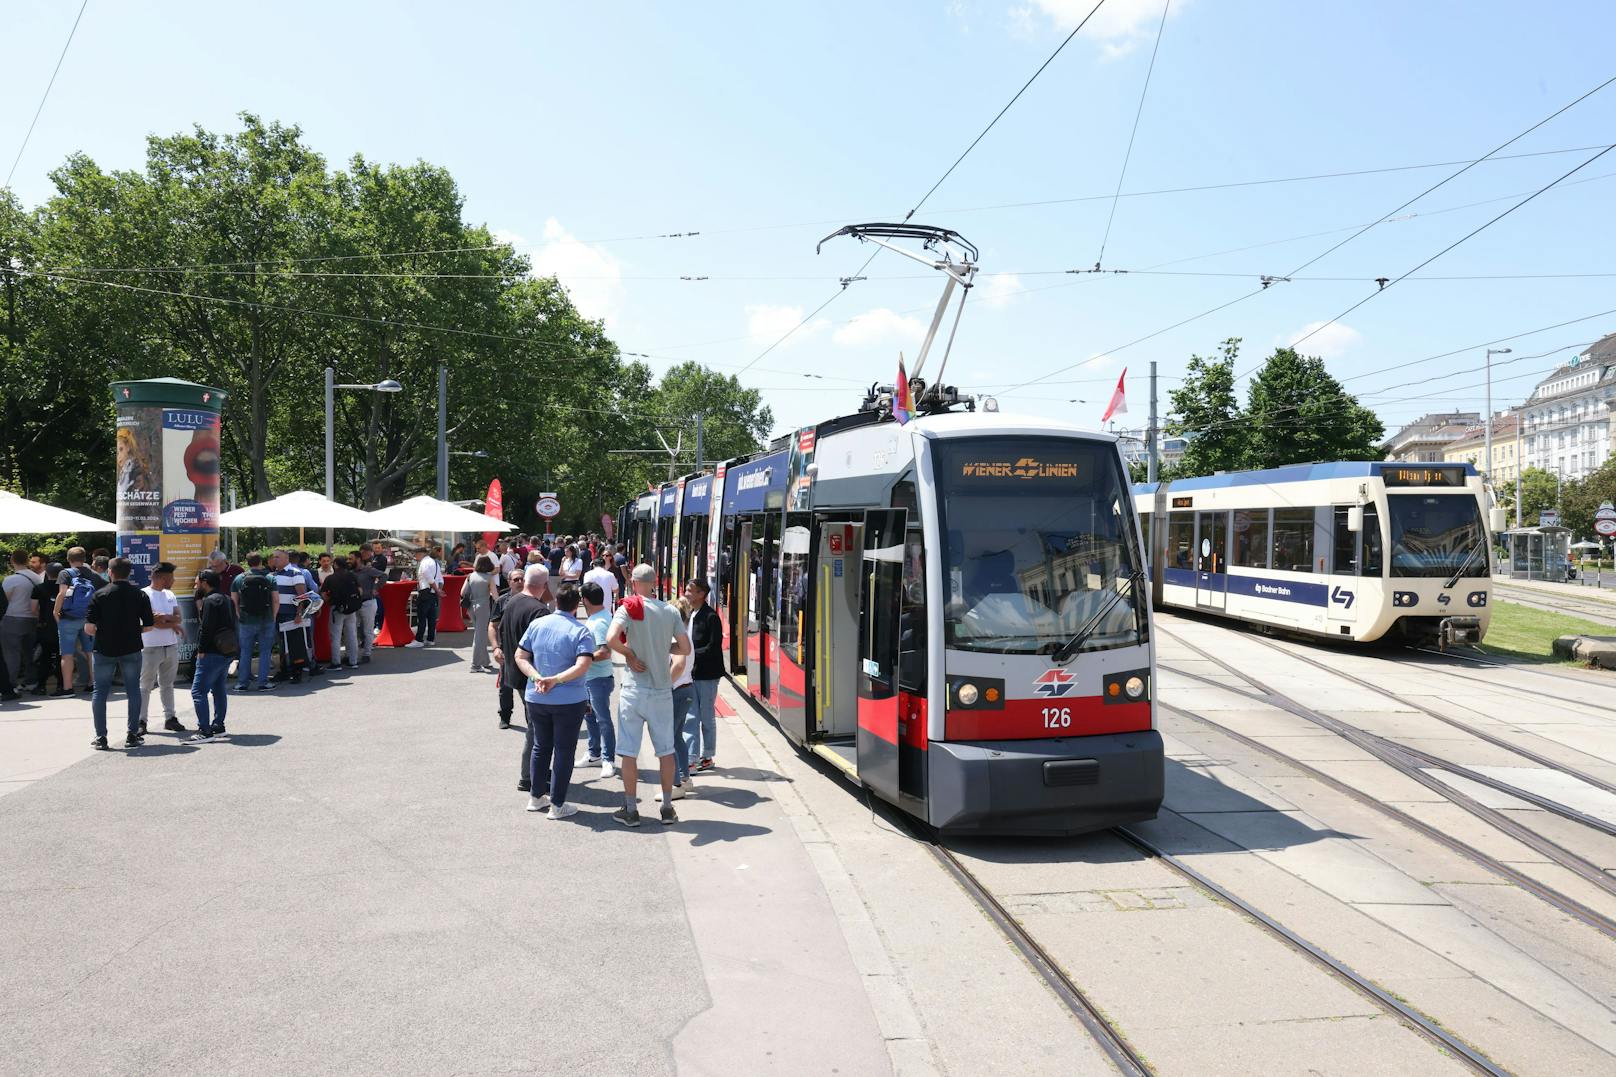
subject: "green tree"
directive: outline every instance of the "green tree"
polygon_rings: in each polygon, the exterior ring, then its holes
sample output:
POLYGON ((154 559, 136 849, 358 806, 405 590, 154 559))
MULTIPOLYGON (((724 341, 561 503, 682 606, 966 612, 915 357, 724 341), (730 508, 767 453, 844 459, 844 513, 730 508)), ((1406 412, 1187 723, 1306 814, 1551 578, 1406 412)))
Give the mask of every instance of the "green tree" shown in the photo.
MULTIPOLYGON (((1594 530, 1594 514, 1604 502, 1616 503, 1616 458, 1612 458, 1600 468, 1581 479, 1565 483, 1560 505, 1562 512, 1562 524, 1572 529, 1574 540, 1593 539, 1604 540, 1594 530)), ((1529 524, 1536 522, 1534 517, 1525 521, 1529 524)))
POLYGON ((1240 338, 1228 338, 1220 346, 1220 355, 1212 357, 1191 356, 1182 387, 1169 391, 1169 417, 1165 426, 1168 434, 1188 438, 1187 450, 1175 471, 1179 476, 1197 476, 1240 467, 1244 450, 1245 432, 1242 414, 1234 388, 1235 374, 1234 367, 1239 355, 1240 338))
POLYGON ((1268 358, 1249 385, 1246 409, 1246 445, 1241 466, 1254 469, 1271 468, 1293 463, 1341 460, 1376 460, 1384 456, 1379 447, 1385 428, 1374 412, 1358 403, 1326 369, 1322 358, 1302 355, 1291 348, 1279 348, 1268 358))
MULTIPOLYGON (((1521 474, 1522 508, 1521 521, 1524 526, 1537 526, 1539 513, 1543 510, 1556 508, 1559 500, 1559 484, 1556 476, 1551 472, 1538 468, 1526 468, 1521 474)), ((1510 506, 1510 522, 1513 527, 1516 514, 1513 507, 1514 493, 1513 483, 1498 487, 1501 502, 1510 506)))

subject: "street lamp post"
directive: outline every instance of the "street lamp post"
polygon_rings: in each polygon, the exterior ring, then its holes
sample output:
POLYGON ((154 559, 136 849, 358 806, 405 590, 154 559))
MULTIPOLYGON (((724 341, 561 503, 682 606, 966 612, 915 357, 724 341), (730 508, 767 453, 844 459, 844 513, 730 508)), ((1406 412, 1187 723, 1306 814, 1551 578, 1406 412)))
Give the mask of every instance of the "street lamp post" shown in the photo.
POLYGON ((1492 431, 1491 370, 1491 357, 1496 354, 1511 354, 1512 348, 1496 349, 1488 348, 1486 352, 1485 364, 1486 368, 1486 404, 1485 427, 1485 454, 1487 482, 1491 485, 1493 474, 1492 431))
MULTIPOLYGON (((334 402, 336 389, 353 389, 390 393, 402 391, 402 386, 397 380, 389 379, 374 384, 356 383, 337 384, 334 380, 334 367, 328 366, 325 371, 324 385, 325 425, 325 497, 334 501, 334 402)), ((326 531, 326 551, 330 552, 333 545, 333 529, 328 527, 326 531)))

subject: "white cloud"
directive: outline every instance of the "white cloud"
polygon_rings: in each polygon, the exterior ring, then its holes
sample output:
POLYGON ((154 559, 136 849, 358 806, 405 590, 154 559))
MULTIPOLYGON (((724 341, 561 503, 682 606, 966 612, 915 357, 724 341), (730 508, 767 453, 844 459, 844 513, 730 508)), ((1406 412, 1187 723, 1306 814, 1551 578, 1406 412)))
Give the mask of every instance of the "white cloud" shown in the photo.
MULTIPOLYGON (((585 317, 592 319, 610 319, 616 314, 622 293, 621 268, 616 258, 602 248, 586 244, 575 238, 553 217, 545 222, 543 240, 531 254, 532 271, 535 276, 555 276, 567 289, 574 304, 585 317)), ((516 243, 521 237, 509 232, 495 232, 495 238, 516 243)))
POLYGON ((501 243, 509 245, 519 251, 529 245, 524 236, 506 229, 493 229, 490 234, 495 243, 501 243))
MULTIPOLYGON (((1123 55, 1154 35, 1162 17, 1163 0, 1107 0, 1090 19, 1080 36, 1099 42, 1105 55, 1111 57, 1123 55)), ((1031 0, 1026 4, 1008 9, 1012 32, 1022 34, 1031 29, 1034 14, 1041 13, 1059 29, 1068 30, 1078 25, 1095 6, 1094 0, 1031 0)), ((1188 0, 1173 0, 1169 15, 1176 16, 1188 0)))
POLYGON ((1092 370, 1101 370, 1116 366, 1116 360, 1111 356, 1107 354, 1101 354, 1083 362, 1080 366, 1092 370))
POLYGON ((917 318, 901 315, 888 308, 876 308, 855 317, 834 332, 833 341, 841 347, 863 347, 891 343, 917 343, 924 337, 924 325, 917 318))
POLYGON ((828 319, 821 318, 794 330, 802 321, 805 312, 801 306, 780 306, 757 304, 744 307, 747 320, 747 331, 749 336, 767 340, 771 345, 791 333, 790 338, 783 341, 781 347, 786 348, 802 341, 825 329, 829 323, 828 319))
POLYGON ((1308 355, 1315 355, 1328 360, 1339 358, 1347 351, 1355 347, 1362 338, 1362 334, 1344 324, 1315 321, 1276 341, 1286 347, 1294 346, 1305 337, 1299 350, 1308 355))
POLYGON ((1001 309, 1009 305, 1013 298, 1023 290, 1019 276, 1011 272, 990 277, 983 286, 983 300, 990 308, 1001 309))

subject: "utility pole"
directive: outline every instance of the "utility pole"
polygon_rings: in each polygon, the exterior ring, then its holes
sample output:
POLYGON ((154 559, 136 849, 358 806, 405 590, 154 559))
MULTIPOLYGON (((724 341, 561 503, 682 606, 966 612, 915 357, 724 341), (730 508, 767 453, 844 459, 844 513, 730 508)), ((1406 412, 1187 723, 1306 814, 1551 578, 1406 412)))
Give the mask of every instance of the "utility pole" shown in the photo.
POLYGON ((1151 360, 1150 365, 1149 394, 1149 415, 1147 433, 1147 481, 1154 484, 1158 479, 1159 462, 1158 455, 1158 446, 1157 377, 1157 361, 1151 360))
POLYGON ((1513 350, 1509 348, 1495 349, 1488 348, 1485 357, 1486 379, 1485 448, 1485 469, 1486 483, 1489 488, 1493 485, 1491 370, 1491 357, 1495 354, 1510 354, 1513 350))
POLYGON ((1522 527, 1522 473, 1524 466, 1521 454, 1522 449, 1521 432, 1524 421, 1524 415, 1517 411, 1515 422, 1515 525, 1518 530, 1522 527))
POLYGON ((699 472, 703 466, 703 427, 704 413, 698 412, 696 416, 696 441, 695 452, 696 456, 695 469, 699 472))
POLYGON ((446 429, 447 393, 448 378, 446 365, 440 365, 438 373, 437 444, 437 495, 440 500, 447 500, 449 495, 448 457, 446 429))
MULTIPOLYGON (((333 366, 328 365, 324 372, 324 395, 325 423, 324 440, 325 462, 325 496, 328 500, 334 500, 334 399, 335 387, 333 366)), ((328 527, 326 531, 326 551, 332 551, 334 539, 333 529, 328 527)))

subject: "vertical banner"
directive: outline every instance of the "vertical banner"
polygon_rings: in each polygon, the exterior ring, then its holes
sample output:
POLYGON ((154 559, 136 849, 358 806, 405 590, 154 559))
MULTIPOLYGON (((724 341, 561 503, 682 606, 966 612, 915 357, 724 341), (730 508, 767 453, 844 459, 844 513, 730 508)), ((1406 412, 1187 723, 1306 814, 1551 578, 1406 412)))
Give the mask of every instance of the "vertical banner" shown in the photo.
MULTIPOLYGON (((484 501, 484 509, 483 514, 495 520, 503 521, 502 508, 502 486, 499 479, 495 478, 490 483, 484 501)), ((500 531, 488 531, 483 534, 484 541, 491 550, 500 535, 500 531)))
POLYGON ((218 546, 220 499, 220 416, 226 393, 215 388, 167 378, 111 384, 115 408, 117 553, 133 561, 132 581, 142 587, 149 583, 151 569, 162 560, 176 565, 176 585, 185 630, 181 645, 181 661, 189 662, 194 651, 195 617, 191 581, 206 565, 207 555, 218 546))
POLYGON ((614 521, 610 514, 602 513, 601 520, 602 533, 607 541, 610 542, 614 540, 614 521))

